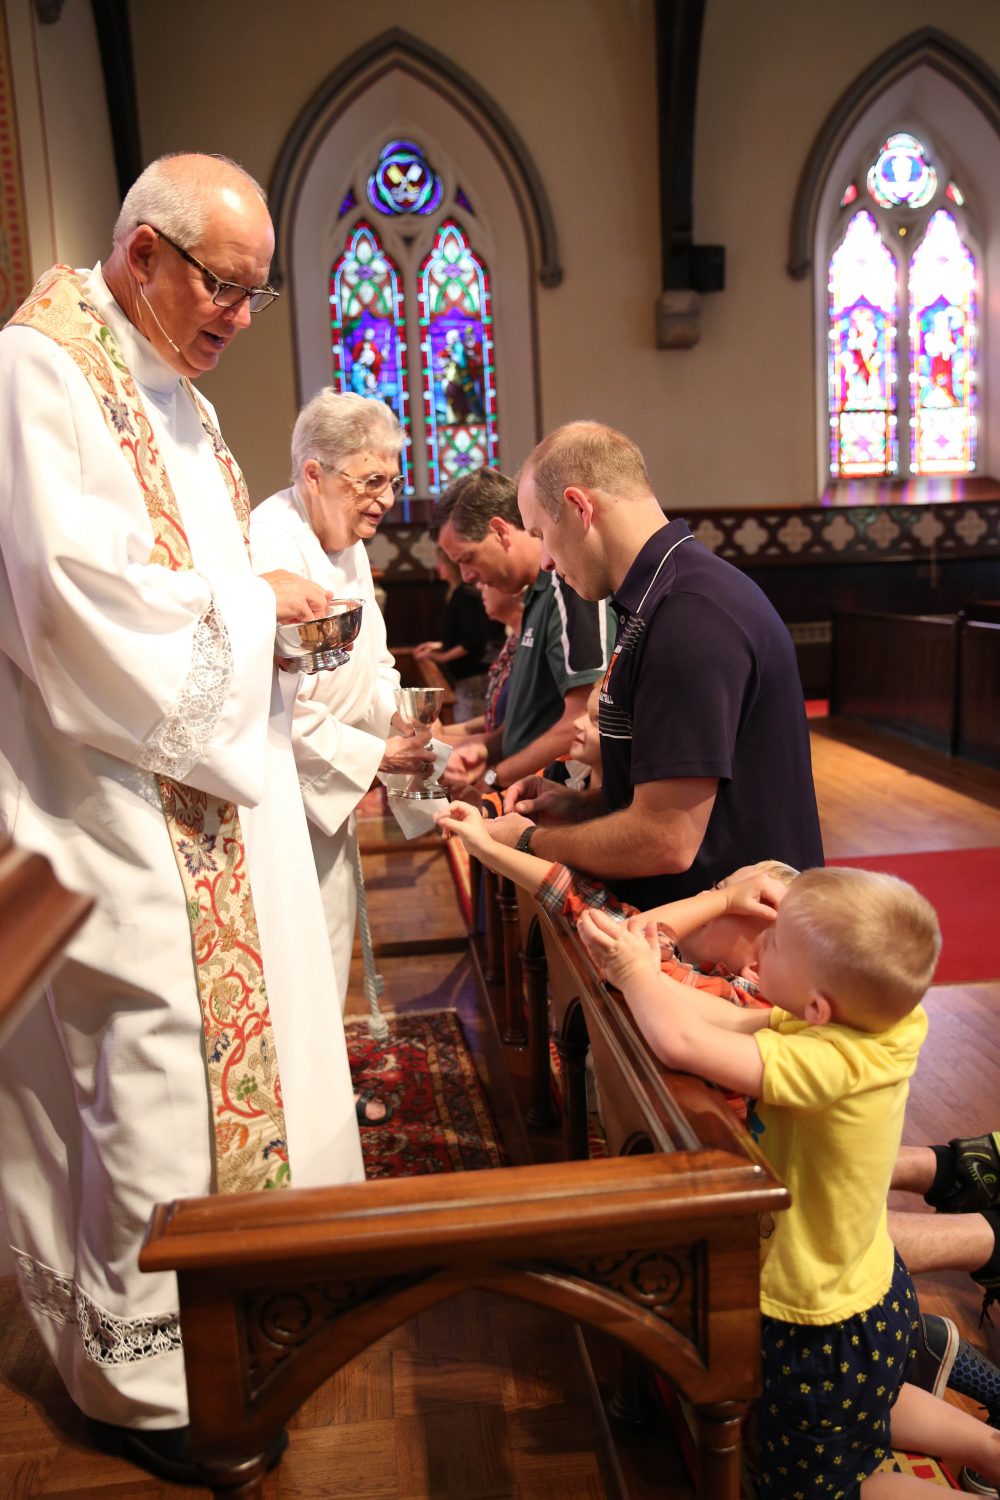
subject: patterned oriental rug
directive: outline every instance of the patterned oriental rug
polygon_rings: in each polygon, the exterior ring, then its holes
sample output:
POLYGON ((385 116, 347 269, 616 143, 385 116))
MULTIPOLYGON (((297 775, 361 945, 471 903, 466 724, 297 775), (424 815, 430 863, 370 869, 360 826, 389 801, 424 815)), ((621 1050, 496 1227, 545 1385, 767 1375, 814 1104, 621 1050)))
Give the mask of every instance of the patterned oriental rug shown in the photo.
POLYGON ((392 1116, 384 1125, 362 1127, 360 1136, 368 1178, 403 1177, 431 1173, 488 1169, 506 1165, 498 1134, 455 1011, 393 1017, 389 1038, 382 1044, 371 1039, 366 1021, 348 1022, 345 1027, 352 1076, 357 1089, 371 1088, 377 1098, 392 1106, 392 1116))

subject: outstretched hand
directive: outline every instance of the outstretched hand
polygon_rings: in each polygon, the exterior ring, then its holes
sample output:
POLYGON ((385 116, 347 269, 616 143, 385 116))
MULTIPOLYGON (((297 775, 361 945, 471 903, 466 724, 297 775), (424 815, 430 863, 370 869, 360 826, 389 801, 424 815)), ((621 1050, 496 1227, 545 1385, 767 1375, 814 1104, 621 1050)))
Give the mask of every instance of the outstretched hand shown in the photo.
POLYGON ((580 795, 540 775, 532 775, 521 779, 509 786, 504 795, 504 809, 506 813, 517 813, 539 824, 559 824, 577 821, 582 811, 580 795))
POLYGON ((771 877, 751 874, 731 884, 727 882, 722 888, 726 901, 726 911, 731 915, 756 917, 766 922, 774 922, 778 909, 788 887, 771 877))
POLYGON ((488 764, 488 752, 485 745, 473 741, 455 747, 441 775, 440 779, 447 788, 454 791, 474 784, 479 781, 488 764))
POLYGON ((597 909, 587 909, 579 919, 577 931, 591 959, 607 981, 622 991, 637 977, 659 974, 661 951, 655 922, 634 918, 624 923, 597 909))
POLYGON ((491 841, 490 824, 483 816, 478 808, 463 802, 450 802, 443 810, 435 815, 435 823, 447 838, 453 835, 458 836, 470 851, 477 852, 488 847, 491 841))

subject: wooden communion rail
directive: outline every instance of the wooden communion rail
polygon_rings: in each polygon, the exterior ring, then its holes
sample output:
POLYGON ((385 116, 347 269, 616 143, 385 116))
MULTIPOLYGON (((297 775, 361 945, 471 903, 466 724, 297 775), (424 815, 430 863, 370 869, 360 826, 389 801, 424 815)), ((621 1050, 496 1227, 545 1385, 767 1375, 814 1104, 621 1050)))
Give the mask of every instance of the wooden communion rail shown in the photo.
POLYGON ((144 1270, 177 1270, 194 1445, 216 1497, 263 1500, 267 1459, 285 1423, 322 1383, 368 1346, 421 1311, 474 1288, 539 1304, 613 1336, 627 1352, 662 1373, 694 1408, 699 1500, 738 1500, 740 1429, 747 1403, 759 1388, 759 1215, 786 1207, 789 1198, 717 1092, 696 1079, 670 1073, 652 1057, 622 1002, 603 986, 573 933, 506 887, 496 961, 506 970, 504 1007, 509 1029, 528 1030, 535 1068, 534 1106, 540 1108, 548 1080, 549 999, 564 1065, 569 1155, 586 1156, 585 1053, 593 1052, 610 1157, 267 1194, 205 1197, 158 1207, 140 1260, 144 1270), (528 1007, 520 994, 519 938, 528 975, 528 1007))
POLYGON ((183 1200, 156 1210, 141 1261, 143 1269, 178 1271, 193 1443, 216 1496, 261 1500, 267 1459, 283 1425, 314 1390, 341 1366, 399 1324, 434 1304, 474 1287, 534 1302, 609 1333, 667 1377, 691 1402, 696 1412, 700 1498, 738 1500, 739 1423, 756 1386, 759 1356, 758 1215, 785 1206, 786 1193, 760 1163, 737 1153, 710 1149, 315 1189, 183 1200))

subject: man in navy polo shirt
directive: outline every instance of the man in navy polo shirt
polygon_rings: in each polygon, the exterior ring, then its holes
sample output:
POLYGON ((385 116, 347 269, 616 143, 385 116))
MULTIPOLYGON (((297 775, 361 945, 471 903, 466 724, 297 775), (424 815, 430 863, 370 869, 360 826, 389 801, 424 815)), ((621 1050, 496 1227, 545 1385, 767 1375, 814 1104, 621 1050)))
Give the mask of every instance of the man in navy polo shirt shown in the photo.
POLYGON ((787 630, 760 589, 743 574, 696 542, 684 521, 665 519, 638 449, 626 436, 595 422, 575 422, 555 431, 534 450, 521 471, 518 496, 524 527, 541 542, 541 561, 588 599, 611 595, 620 630, 601 694, 600 717, 603 779, 600 793, 571 793, 531 778, 511 787, 504 802, 510 815, 492 824, 493 836, 605 880, 620 898, 644 908, 701 891, 742 865, 772 857, 801 869, 824 863, 803 700, 794 652, 787 630), (522 814, 542 825, 532 830, 522 814))
POLYGON ((467 785, 504 787, 564 756, 572 741, 575 721, 584 710, 591 686, 604 675, 614 635, 614 618, 605 602, 589 602, 540 565, 541 545, 522 526, 514 481, 497 470, 484 468, 461 477, 450 486, 436 508, 434 521, 440 547, 457 564, 465 583, 484 583, 509 594, 525 594, 521 634, 510 675, 503 725, 496 731, 478 735, 456 747, 442 779, 455 792, 467 785))

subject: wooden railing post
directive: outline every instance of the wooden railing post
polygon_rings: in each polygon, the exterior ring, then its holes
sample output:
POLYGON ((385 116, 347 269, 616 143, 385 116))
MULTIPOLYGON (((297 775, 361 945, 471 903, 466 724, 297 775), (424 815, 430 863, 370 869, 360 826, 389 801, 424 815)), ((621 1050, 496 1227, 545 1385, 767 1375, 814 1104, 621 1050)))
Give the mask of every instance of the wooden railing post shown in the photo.
POLYGON ((482 865, 483 898, 486 944, 484 978, 490 982, 496 982, 503 979, 503 945, 501 916, 499 906, 498 889, 499 883, 495 874, 482 865))
POLYGON ((545 1129, 555 1125, 557 1118, 552 1096, 548 991, 548 972, 543 946, 536 926, 532 929, 533 937, 519 951, 524 985, 527 1020, 529 1056, 529 1104, 525 1114, 526 1123, 535 1128, 545 1129))
POLYGON ((698 1500, 738 1500, 740 1493, 740 1446, 741 1424, 746 1411, 746 1402, 727 1401, 705 1406, 695 1406, 696 1436, 698 1458, 697 1493, 698 1500))
POLYGON ((582 1160, 589 1158, 588 1119, 586 1092, 586 1060, 588 1048, 575 1040, 557 1036, 554 1042, 560 1059, 562 1080, 564 1143, 568 1159, 582 1160))
POLYGON ((524 1046, 527 1041, 524 995, 520 957, 519 917, 516 888, 510 880, 502 879, 499 883, 497 902, 502 924, 503 977, 504 987, 504 1011, 501 1035, 504 1042, 513 1045, 524 1046))

